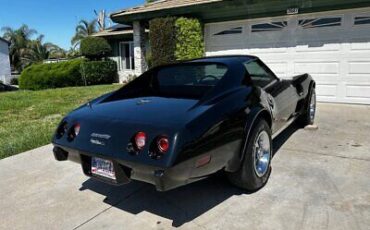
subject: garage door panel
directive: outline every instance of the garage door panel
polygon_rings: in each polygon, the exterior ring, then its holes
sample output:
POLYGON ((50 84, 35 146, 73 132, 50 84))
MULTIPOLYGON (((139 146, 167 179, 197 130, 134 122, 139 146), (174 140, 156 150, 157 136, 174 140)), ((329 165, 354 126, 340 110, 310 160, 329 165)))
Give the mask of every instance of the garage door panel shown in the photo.
POLYGON ((269 47, 268 49, 266 44, 265 48, 259 47, 261 48, 250 48, 248 49, 250 54, 271 54, 286 54, 287 50, 287 48, 285 47, 277 48, 269 47))
POLYGON ((370 99, 370 85, 346 85, 346 97, 361 99, 370 99))
POLYGON ((286 73, 287 73, 288 67, 288 63, 286 62, 280 62, 268 61, 264 61, 268 66, 277 76, 282 78, 286 78, 288 77, 286 73))
POLYGON ((311 72, 306 72, 309 73, 311 75, 318 85, 319 84, 329 84, 336 85, 338 81, 339 77, 339 74, 314 74, 311 72))
POLYGON ((359 74, 370 75, 370 61, 365 61, 359 62, 353 61, 348 63, 349 67, 349 74, 359 74))
POLYGON ((339 62, 332 62, 323 61, 319 62, 295 62, 294 65, 294 73, 297 74, 309 73, 312 74, 339 74, 339 62))
POLYGON ((225 45, 228 46, 236 46, 245 48, 244 47, 244 37, 240 36, 224 36, 222 37, 214 38, 210 44, 212 46, 219 46, 224 47, 225 45))
POLYGON ((340 45, 338 41, 329 41, 325 43, 321 42, 310 42, 303 44, 298 44, 296 47, 296 52, 300 53, 305 52, 303 53, 310 52, 321 52, 319 53, 326 52, 335 52, 340 51, 341 47, 341 43, 340 45))
MULTIPOLYGON (((352 43, 350 43, 350 50, 353 51, 357 51, 366 52, 370 51, 370 42, 364 42, 356 41, 352 41, 352 43)), ((368 38, 367 40, 369 40, 368 38)))
MULTIPOLYGON (((239 25, 243 25, 243 36, 237 35, 225 36, 226 40, 209 38, 208 44, 217 44, 213 46, 207 46, 207 54, 215 55, 228 54, 251 54, 260 57, 280 78, 289 78, 295 75, 309 73, 316 80, 318 100, 332 102, 349 102, 370 104, 370 21, 365 23, 362 16, 370 17, 370 8, 360 8, 343 11, 337 11, 296 15, 284 17, 276 17, 238 21, 239 25)), ((237 24, 229 23, 233 26, 237 24)))
POLYGON ((338 88, 337 85, 329 85, 317 84, 316 87, 316 91, 318 96, 329 98, 336 98, 338 88))
POLYGON ((227 50, 224 49, 224 47, 214 46, 209 46, 211 47, 207 47, 207 51, 206 54, 207 56, 218 55, 235 55, 246 54, 246 52, 245 50, 240 48, 241 47, 233 47, 231 46, 227 48, 227 50))

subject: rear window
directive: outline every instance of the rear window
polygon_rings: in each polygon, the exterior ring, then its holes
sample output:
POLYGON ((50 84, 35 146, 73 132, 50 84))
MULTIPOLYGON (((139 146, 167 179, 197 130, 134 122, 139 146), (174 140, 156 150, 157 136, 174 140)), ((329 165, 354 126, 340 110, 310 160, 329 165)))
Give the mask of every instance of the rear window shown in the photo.
POLYGON ((197 64, 195 65, 181 65, 177 66, 165 67, 157 72, 157 78, 159 86, 215 86, 225 75, 227 71, 227 67, 223 65, 219 64, 197 64))
POLYGON ((165 67, 162 67, 156 70, 146 72, 146 73, 118 91, 105 100, 105 102, 119 100, 127 98, 148 97, 153 96, 175 98, 184 98, 199 99, 212 89, 217 83, 226 76, 228 69, 225 65, 221 64, 207 63, 188 63, 165 67))
POLYGON ((165 67, 158 70, 154 77, 154 81, 157 83, 156 86, 158 91, 163 95, 185 97, 193 97, 197 98, 202 96, 211 89, 223 78, 224 78, 228 70, 226 66, 222 64, 200 63, 191 63, 193 64, 188 64, 165 67))

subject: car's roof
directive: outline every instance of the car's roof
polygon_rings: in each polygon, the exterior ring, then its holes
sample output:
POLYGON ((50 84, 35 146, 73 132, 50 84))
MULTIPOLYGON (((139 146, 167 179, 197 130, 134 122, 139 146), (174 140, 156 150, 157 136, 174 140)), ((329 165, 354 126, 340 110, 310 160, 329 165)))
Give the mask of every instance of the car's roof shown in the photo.
POLYGON ((223 55, 219 56, 210 56, 197 59, 195 59, 187 61, 188 62, 218 62, 222 63, 239 62, 245 62, 245 61, 257 59, 257 57, 250 55, 223 55))
POLYGON ((258 57, 250 55, 222 55, 220 56, 211 56, 194 59, 179 61, 173 63, 161 65, 154 67, 154 69, 158 69, 162 68, 175 66, 187 64, 196 63, 219 63, 224 64, 229 66, 232 65, 242 65, 242 63, 253 60, 258 59, 258 57))

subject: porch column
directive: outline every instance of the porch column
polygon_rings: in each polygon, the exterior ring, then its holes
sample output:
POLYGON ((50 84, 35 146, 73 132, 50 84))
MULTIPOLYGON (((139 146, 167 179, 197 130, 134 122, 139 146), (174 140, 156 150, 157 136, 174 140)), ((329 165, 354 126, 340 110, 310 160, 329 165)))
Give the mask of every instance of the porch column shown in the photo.
POLYGON ((135 21, 134 23, 133 21, 133 32, 134 52, 135 73, 135 74, 139 76, 141 74, 145 71, 147 70, 147 65, 145 57, 146 49, 146 40, 145 27, 143 23, 139 21, 135 21))

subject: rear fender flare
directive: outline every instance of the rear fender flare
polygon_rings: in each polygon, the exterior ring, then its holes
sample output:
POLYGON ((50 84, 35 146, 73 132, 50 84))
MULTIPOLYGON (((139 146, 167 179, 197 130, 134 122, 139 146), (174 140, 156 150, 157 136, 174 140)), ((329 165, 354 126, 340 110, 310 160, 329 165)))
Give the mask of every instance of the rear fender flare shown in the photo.
POLYGON ((272 116, 270 112, 266 108, 262 107, 255 107, 249 110, 249 113, 246 111, 248 115, 245 123, 244 132, 242 143, 240 149, 239 154, 236 154, 233 159, 228 165, 225 169, 225 171, 232 172, 233 172, 237 171, 240 167, 244 159, 245 155, 245 150, 246 150, 250 135, 253 128, 257 123, 260 118, 265 119, 268 123, 271 128, 272 126, 272 116))
POLYGON ((313 90, 314 89, 316 88, 316 85, 314 81, 312 80, 311 80, 308 90, 308 92, 306 96, 304 101, 304 105, 302 113, 308 109, 310 97, 313 90))

